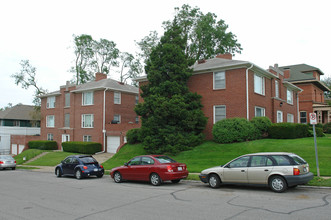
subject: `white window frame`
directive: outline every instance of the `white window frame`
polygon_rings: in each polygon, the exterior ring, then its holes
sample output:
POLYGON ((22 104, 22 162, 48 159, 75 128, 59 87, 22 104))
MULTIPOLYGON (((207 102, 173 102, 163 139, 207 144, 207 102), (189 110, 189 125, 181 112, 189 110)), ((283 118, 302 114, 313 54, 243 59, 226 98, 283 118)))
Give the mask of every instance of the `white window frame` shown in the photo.
POLYGON ((282 123, 283 121, 283 112, 281 111, 277 111, 277 123, 282 123), (278 116, 281 115, 281 117, 278 116))
POLYGON ((265 117, 265 108, 257 106, 255 106, 255 117, 265 117), (257 116, 257 110, 261 109, 259 110, 261 110, 261 116, 257 116))
POLYGON ((213 75, 213 89, 216 90, 221 89, 225 89, 226 87, 226 80, 225 71, 220 71, 218 72, 214 72, 213 75), (217 74, 220 74, 220 79, 217 80, 216 77, 217 74), (217 85, 216 81, 217 81, 222 84, 222 85, 218 86, 217 85), (224 85, 223 85, 223 81, 224 81, 224 85))
POLYGON ((137 94, 135 97, 135 104, 137 105, 139 102, 139 96, 137 94))
POLYGON ((92 114, 82 114, 82 122, 81 124, 82 128, 93 128, 94 126, 94 115, 92 114), (92 117, 91 118, 90 126, 86 126, 86 117, 88 116, 92 117))
POLYGON ((47 136, 47 140, 51 141, 55 140, 53 139, 54 137, 52 133, 48 133, 47 136))
POLYGON ((139 116, 136 116, 135 121, 136 124, 140 123, 139 122, 139 116))
POLYGON ((217 105, 213 107, 213 118, 214 124, 219 121, 223 119, 226 119, 226 105, 217 105), (218 108, 224 108, 224 117, 223 118, 216 121, 216 109, 218 108))
POLYGON ((82 105, 84 106, 93 105, 94 103, 94 95, 93 91, 88 91, 90 92, 83 92, 82 95, 82 105), (90 94, 91 96, 89 97, 88 95, 90 94))
POLYGON ((121 92, 114 92, 114 104, 121 104, 121 92))
POLYGON ((275 97, 278 98, 279 98, 279 83, 276 79, 275 81, 275 97))
POLYGON ((287 122, 292 123, 294 123, 294 115, 289 113, 287 115, 287 122))
POLYGON ((48 98, 47 96, 47 100, 46 107, 48 109, 55 108, 56 97, 54 96, 49 96, 48 98))
POLYGON ((91 142, 92 140, 92 136, 90 135, 84 135, 83 138, 83 142, 91 142))
POLYGON ((258 75, 254 73, 254 92, 261 95, 265 95, 265 77, 258 75))
POLYGON ((46 127, 49 128, 54 128, 55 126, 55 116, 53 115, 47 115, 46 118, 46 127), (52 120, 53 123, 51 123, 52 120))
POLYGON ((113 120, 118 122, 116 123, 119 124, 121 123, 121 115, 117 114, 115 114, 113 120), (118 117, 118 120, 115 119, 115 117, 118 117))
POLYGON ((293 91, 287 88, 287 103, 289 104, 293 104, 293 91))

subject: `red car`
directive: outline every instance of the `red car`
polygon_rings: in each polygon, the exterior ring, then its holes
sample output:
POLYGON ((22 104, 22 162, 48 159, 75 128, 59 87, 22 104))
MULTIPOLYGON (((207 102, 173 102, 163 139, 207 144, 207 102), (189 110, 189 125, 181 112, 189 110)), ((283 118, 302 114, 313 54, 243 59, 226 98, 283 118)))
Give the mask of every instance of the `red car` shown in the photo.
POLYGON ((135 157, 128 162, 124 164, 124 166, 113 168, 110 174, 116 183, 120 183, 124 180, 145 181, 150 181, 151 184, 155 186, 161 185, 162 181, 172 181, 173 183, 177 183, 188 176, 187 166, 183 163, 179 163, 167 156, 161 155, 144 155, 135 157))

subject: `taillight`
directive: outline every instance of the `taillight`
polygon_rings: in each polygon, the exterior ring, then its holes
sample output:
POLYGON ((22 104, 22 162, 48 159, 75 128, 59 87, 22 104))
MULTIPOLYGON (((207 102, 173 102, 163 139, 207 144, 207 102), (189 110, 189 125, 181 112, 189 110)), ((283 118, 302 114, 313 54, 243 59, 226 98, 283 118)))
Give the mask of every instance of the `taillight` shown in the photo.
POLYGON ((300 175, 300 170, 297 168, 293 168, 293 175, 300 175))
POLYGON ((13 162, 16 163, 16 161, 13 162))
POLYGON ((85 170, 89 168, 87 166, 83 166, 83 170, 84 168, 85 170))
POLYGON ((0 164, 3 164, 5 162, 1 161, 0 160, 0 164))
POLYGON ((100 165, 100 168, 103 168, 103 165, 100 165))
POLYGON ((167 167, 167 171, 169 172, 173 172, 173 170, 171 166, 169 164, 167 167))

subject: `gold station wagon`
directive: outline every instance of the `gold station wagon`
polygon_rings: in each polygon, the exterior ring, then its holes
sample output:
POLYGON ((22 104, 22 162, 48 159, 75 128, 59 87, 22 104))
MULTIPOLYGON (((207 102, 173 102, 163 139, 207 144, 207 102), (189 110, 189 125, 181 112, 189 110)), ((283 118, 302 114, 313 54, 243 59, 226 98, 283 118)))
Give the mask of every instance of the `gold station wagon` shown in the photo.
POLYGON ((309 166, 307 162, 296 154, 280 152, 272 152, 270 153, 264 152, 262 153, 246 154, 235 159, 222 166, 219 166, 203 170, 199 176, 201 181, 205 183, 209 183, 210 187, 217 188, 222 184, 248 184, 269 186, 274 192, 283 192, 289 187, 295 187, 299 185, 308 183, 314 176, 309 170, 309 166))

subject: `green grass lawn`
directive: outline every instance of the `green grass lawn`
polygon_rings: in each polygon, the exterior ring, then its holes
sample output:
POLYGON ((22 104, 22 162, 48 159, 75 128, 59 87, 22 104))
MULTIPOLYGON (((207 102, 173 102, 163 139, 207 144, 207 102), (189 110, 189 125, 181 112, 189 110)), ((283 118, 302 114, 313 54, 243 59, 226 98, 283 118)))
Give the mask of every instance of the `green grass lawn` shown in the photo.
POLYGON ((62 152, 56 151, 58 152, 51 152, 41 157, 36 160, 29 163, 27 163, 27 165, 38 166, 55 166, 58 164, 68 156, 70 155, 74 155, 75 153, 66 152, 62 152))
POLYGON ((44 150, 34 149, 31 149, 24 151, 21 153, 15 156, 14 157, 16 161, 16 164, 20 165, 21 164, 22 164, 27 161, 35 157, 44 152, 45 152, 44 150), (23 160, 24 156, 26 160, 23 160))

